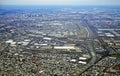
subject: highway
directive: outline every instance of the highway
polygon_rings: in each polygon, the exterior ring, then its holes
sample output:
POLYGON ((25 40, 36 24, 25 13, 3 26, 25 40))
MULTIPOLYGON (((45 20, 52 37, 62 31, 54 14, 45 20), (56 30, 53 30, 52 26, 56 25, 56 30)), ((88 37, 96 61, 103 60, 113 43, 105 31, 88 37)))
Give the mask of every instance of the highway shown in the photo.
POLYGON ((88 35, 87 46, 89 50, 92 57, 91 62, 89 63, 94 64, 96 60, 96 57, 94 45, 94 36, 95 38, 93 31, 91 29, 89 24, 87 20, 83 19, 82 23, 83 21, 83 26, 84 24, 87 29, 89 34, 88 35))
POLYGON ((82 21, 84 26, 86 27, 88 32, 88 36, 87 45, 86 45, 90 54, 91 54, 91 58, 92 57, 90 62, 86 65, 88 67, 86 68, 79 74, 80 76, 89 69, 93 66, 94 66, 94 65, 96 61, 96 55, 94 45, 94 34, 90 27, 90 26, 87 20, 83 19, 83 21, 82 21))

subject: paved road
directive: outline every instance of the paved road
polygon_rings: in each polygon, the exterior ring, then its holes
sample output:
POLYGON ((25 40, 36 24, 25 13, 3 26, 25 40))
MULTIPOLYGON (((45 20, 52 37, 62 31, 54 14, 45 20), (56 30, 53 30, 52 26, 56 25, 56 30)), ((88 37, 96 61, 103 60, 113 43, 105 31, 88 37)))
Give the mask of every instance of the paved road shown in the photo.
POLYGON ((94 34, 92 30, 91 30, 89 25, 87 21, 87 20, 82 19, 84 20, 82 21, 84 26, 86 27, 89 34, 88 35, 87 46, 88 50, 90 53, 92 57, 91 60, 86 66, 88 66, 88 67, 84 69, 86 70, 84 70, 78 75, 81 75, 93 66, 94 66, 94 65, 96 61, 96 55, 94 45, 94 34))
POLYGON ((89 50, 92 57, 91 62, 93 65, 95 63, 96 59, 96 55, 94 45, 94 34, 92 30, 91 30, 87 20, 84 20, 82 21, 85 26, 87 29, 89 33, 88 35, 88 39, 87 44, 89 46, 87 46, 89 50))

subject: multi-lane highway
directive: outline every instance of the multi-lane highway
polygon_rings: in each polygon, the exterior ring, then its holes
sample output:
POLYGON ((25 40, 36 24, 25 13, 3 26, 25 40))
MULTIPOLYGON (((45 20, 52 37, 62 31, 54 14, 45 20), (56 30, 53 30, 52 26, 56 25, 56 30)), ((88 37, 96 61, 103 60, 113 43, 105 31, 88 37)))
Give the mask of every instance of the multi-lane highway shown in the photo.
POLYGON ((84 68, 86 69, 82 71, 79 75, 81 75, 85 72, 90 68, 93 66, 94 66, 94 65, 96 61, 96 55, 94 45, 94 34, 89 25, 88 21, 84 19, 83 18, 83 22, 82 20, 84 26, 87 28, 88 34, 88 39, 87 37, 88 41, 87 39, 87 45, 86 45, 90 54, 91 54, 91 60, 87 65, 86 64, 87 68, 84 68))
POLYGON ((90 27, 90 26, 87 20, 83 19, 82 23, 83 21, 83 25, 85 25, 85 27, 86 27, 88 31, 88 35, 87 46, 92 57, 91 62, 89 63, 94 64, 96 60, 96 57, 94 45, 94 34, 90 27))

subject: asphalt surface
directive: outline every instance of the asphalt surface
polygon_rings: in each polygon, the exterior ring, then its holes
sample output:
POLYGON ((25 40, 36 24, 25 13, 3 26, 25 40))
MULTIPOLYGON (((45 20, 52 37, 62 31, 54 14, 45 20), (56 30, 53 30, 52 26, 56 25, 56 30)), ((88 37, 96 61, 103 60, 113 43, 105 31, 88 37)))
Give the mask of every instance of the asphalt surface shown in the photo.
POLYGON ((91 56, 92 57, 91 60, 86 66, 88 66, 88 67, 84 69, 86 70, 84 70, 79 74, 80 76, 89 69, 93 66, 94 66, 94 65, 96 61, 96 55, 94 45, 94 34, 92 30, 91 30, 88 22, 86 22, 88 21, 83 19, 83 21, 82 21, 84 26, 86 27, 88 32, 88 36, 87 45, 86 45, 91 56))

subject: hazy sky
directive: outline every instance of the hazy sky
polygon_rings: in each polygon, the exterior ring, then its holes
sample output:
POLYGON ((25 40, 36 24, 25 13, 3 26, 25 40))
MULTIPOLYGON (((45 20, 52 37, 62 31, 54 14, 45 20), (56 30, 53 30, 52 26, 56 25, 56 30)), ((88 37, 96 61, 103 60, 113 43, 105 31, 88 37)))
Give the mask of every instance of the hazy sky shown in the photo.
POLYGON ((0 5, 5 5, 3 4, 8 5, 120 5, 120 0, 0 0, 0 5))

